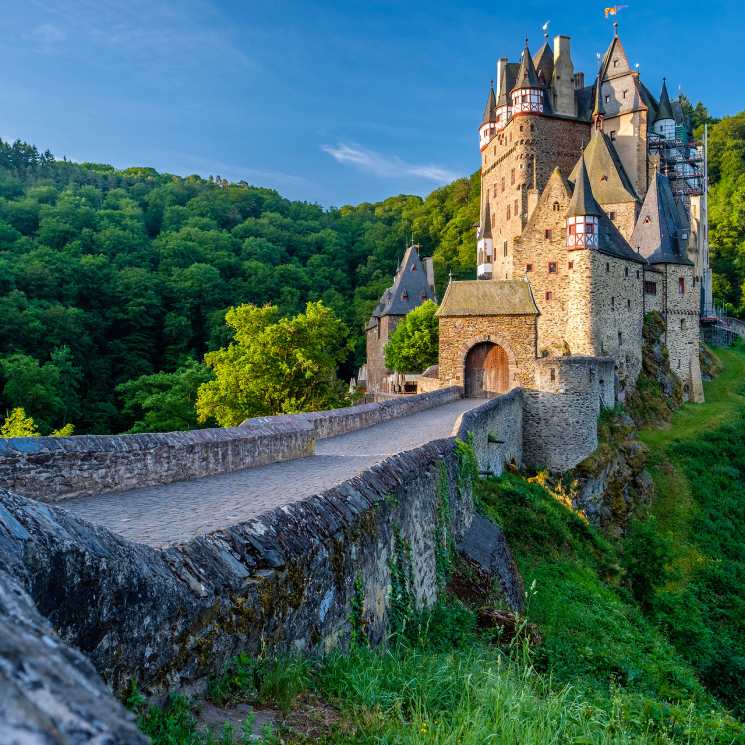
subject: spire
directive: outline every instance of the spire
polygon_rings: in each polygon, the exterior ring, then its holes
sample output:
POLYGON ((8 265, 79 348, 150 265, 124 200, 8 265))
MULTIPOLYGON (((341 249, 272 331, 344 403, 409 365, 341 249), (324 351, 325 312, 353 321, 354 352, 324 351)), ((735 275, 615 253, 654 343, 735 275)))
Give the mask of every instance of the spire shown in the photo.
POLYGON ((497 118, 496 113, 496 98, 494 90, 494 83, 493 79, 490 83, 490 88, 482 120, 482 125, 489 123, 496 122, 497 118))
POLYGON ((497 107, 510 106, 509 94, 511 92, 507 90, 507 63, 501 65, 500 73, 499 90, 500 91, 497 103, 497 107))
POLYGON ((519 69, 513 91, 522 88, 539 88, 539 83, 534 63, 528 47, 528 40, 526 36, 525 42, 525 46, 523 50, 519 69))
POLYGON ((601 216, 601 211, 593 194, 583 154, 580 159, 579 170, 576 177, 574 189, 567 212, 567 217, 588 216, 601 216))
POLYGON ((487 197, 484 206, 481 221, 480 232, 479 239, 492 239, 491 224, 491 219, 489 201, 487 197))
POLYGON ((592 116, 592 121, 594 122, 596 129, 602 130, 602 123, 604 115, 604 108, 602 98, 602 71, 598 73, 595 85, 593 98, 594 100, 592 116))
POLYGON ((674 120, 674 116, 666 85, 666 80, 664 77, 660 98, 658 112, 655 121, 656 122, 663 120, 674 120))

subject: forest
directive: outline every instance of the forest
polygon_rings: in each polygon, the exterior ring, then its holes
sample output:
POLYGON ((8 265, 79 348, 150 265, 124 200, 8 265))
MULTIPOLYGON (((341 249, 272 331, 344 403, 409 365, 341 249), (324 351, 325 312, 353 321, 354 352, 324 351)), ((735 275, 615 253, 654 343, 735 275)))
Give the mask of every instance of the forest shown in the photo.
MULTIPOLYGON (((203 356, 226 346, 232 337, 224 319, 229 308, 245 304, 276 306, 278 317, 301 315, 309 302, 321 301, 341 322, 343 351, 337 358, 339 378, 348 382, 364 359, 364 324, 381 293, 388 285, 410 236, 434 257, 438 287, 442 288, 450 271, 455 279, 474 276, 474 236, 480 193, 478 173, 451 183, 424 198, 402 194, 380 202, 326 209, 314 204, 287 200, 275 191, 213 177, 179 177, 140 167, 122 170, 96 163, 71 163, 20 141, 0 145, 0 415, 21 406, 43 435, 73 423, 78 434, 198 427, 195 408, 196 389, 212 377, 203 356)), ((711 238, 716 298, 731 314, 745 316, 745 111, 710 126, 711 238)), ((702 104, 689 108, 695 125, 711 120, 702 104)))

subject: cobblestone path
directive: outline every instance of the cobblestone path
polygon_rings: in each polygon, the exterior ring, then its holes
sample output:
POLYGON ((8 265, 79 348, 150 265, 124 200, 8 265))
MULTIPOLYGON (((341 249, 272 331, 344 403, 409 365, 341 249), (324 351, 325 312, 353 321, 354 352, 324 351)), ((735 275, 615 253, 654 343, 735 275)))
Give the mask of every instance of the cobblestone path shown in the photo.
POLYGON ((392 455, 450 435, 459 415, 483 401, 459 400, 432 409, 336 437, 317 441, 315 456, 188 481, 66 500, 60 506, 93 523, 100 524, 129 539, 156 547, 187 541, 194 537, 247 520, 273 508, 297 501, 332 487, 392 455))

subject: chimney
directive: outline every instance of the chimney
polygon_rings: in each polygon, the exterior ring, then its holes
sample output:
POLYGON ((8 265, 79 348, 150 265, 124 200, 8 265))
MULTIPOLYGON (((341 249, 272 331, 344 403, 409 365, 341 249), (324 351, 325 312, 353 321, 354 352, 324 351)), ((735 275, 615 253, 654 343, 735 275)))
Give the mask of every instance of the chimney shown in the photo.
POLYGON ((573 63, 571 56, 571 40, 569 36, 557 35, 554 39, 554 66, 553 77, 551 82, 554 96, 554 109, 556 113, 569 116, 576 116, 576 105, 574 91, 575 80, 573 63))
POLYGON ((577 72, 574 77, 574 81, 575 89, 579 90, 585 87, 585 77, 583 72, 577 72))
POLYGON ((508 61, 508 57, 502 57, 497 61, 496 82, 496 87, 495 94, 498 99, 502 91, 500 89, 502 69, 507 65, 508 61))

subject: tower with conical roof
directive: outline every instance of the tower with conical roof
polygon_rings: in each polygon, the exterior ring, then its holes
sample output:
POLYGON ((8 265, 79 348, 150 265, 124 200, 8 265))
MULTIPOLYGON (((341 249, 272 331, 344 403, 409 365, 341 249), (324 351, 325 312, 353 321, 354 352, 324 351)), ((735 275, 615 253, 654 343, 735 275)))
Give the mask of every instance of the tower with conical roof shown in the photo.
POLYGON ((599 220, 602 213, 594 197, 583 155, 580 159, 578 171, 573 192, 566 215, 566 245, 568 249, 598 248, 599 220))
POLYGON ((545 100, 544 88, 541 86, 528 45, 528 41, 526 37, 520 65, 515 83, 511 90, 512 108, 513 116, 522 113, 529 113, 540 114, 544 112, 545 100))
POLYGON ((479 137, 480 147, 482 151, 487 147, 489 142, 496 133, 497 123, 497 105, 493 79, 490 83, 490 87, 484 112, 479 130, 479 137))
POLYGON ((491 279, 493 270, 494 246, 492 234, 491 217, 489 202, 488 197, 484 201, 477 237, 477 279, 491 279))
POLYGON ((656 135, 665 140, 672 141, 676 139, 676 125, 675 118, 666 85, 666 80, 664 77, 659 101, 659 105, 653 125, 653 130, 656 135))

